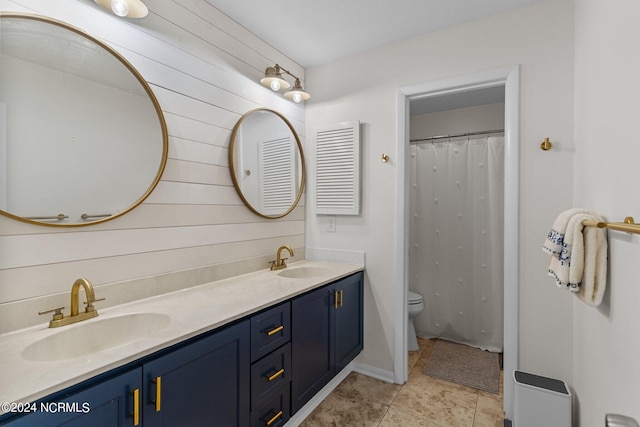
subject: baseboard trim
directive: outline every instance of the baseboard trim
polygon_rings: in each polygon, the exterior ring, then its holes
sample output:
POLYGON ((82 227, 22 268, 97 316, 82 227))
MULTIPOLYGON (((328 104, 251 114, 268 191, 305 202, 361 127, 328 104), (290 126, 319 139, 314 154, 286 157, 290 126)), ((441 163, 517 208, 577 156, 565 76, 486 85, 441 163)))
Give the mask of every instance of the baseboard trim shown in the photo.
POLYGON ((328 395, 353 371, 355 363, 352 362, 344 368, 308 402, 293 416, 288 421, 283 427, 298 427, 328 395))
POLYGON ((375 367, 370 365, 356 362, 353 367, 353 371, 391 384, 395 383, 395 376, 393 372, 375 367))

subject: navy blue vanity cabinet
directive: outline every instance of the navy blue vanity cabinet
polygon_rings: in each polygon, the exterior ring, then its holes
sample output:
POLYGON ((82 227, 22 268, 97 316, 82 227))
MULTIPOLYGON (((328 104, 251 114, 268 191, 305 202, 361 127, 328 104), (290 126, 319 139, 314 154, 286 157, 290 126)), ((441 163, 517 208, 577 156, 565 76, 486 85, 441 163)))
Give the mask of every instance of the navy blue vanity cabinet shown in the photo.
POLYGON ((335 349, 335 372, 336 374, 349 364, 363 349, 363 326, 364 322, 363 281, 363 273, 357 273, 336 283, 334 291, 338 293, 338 308, 334 311, 335 319, 334 337, 335 349))
POLYGON ((292 377, 291 407, 293 415, 318 392, 363 349, 363 273, 359 272, 333 283, 312 291, 292 300, 292 377))
POLYGON ((0 426, 12 427, 53 426, 78 427, 145 427, 259 426, 280 427, 361 351, 363 342, 363 273, 360 272, 264 310, 216 330, 207 332, 51 395, 35 403, 39 412, 16 417, 6 414, 0 416, 0 426), (51 402, 51 413, 42 413, 42 402, 51 402))
POLYGON ((94 383, 88 388, 72 393, 61 393, 31 404, 35 412, 4 422, 0 422, 0 425, 7 427, 31 427, 35 426, 50 427, 56 426, 75 427, 115 427, 142 426, 142 420, 142 383, 141 369, 137 368, 101 382, 94 383))
POLYGON ((291 317, 290 302, 286 302, 251 316, 251 427, 267 426, 274 427, 283 425, 290 417, 291 352, 291 317))
POLYGON ((249 333, 249 321, 245 320, 169 353, 143 365, 144 396, 143 415, 145 426, 159 427, 163 426, 172 427, 186 426, 190 427, 209 426, 248 426, 250 410, 249 377, 250 356, 249 333))

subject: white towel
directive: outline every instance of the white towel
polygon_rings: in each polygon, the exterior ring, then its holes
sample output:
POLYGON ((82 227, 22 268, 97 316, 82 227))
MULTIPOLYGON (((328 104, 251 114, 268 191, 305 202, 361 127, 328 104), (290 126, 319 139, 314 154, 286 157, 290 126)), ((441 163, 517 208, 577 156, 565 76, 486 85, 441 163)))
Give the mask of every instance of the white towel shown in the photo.
POLYGON ((543 251, 561 260, 562 260, 566 251, 565 249, 564 240, 567 227, 570 219, 575 215, 581 213, 591 213, 590 211, 580 208, 572 208, 561 213, 555 220, 543 246, 543 251))
POLYGON ((555 278, 557 286, 568 289, 576 293, 581 300, 590 305, 595 306, 600 304, 606 288, 607 252, 606 230, 595 227, 585 227, 581 224, 586 220, 598 222, 603 220, 598 214, 582 209, 571 209, 562 213, 556 220, 543 247, 543 251, 552 255, 551 262, 548 269, 548 275, 555 278))
MULTIPOLYGON (((576 295, 580 299, 588 305, 596 307, 601 303, 606 289, 607 281, 607 233, 606 228, 588 227, 583 230, 584 242, 584 253, 581 258, 583 260, 584 270, 582 282, 576 295)), ((599 216, 597 221, 603 221, 599 216)))

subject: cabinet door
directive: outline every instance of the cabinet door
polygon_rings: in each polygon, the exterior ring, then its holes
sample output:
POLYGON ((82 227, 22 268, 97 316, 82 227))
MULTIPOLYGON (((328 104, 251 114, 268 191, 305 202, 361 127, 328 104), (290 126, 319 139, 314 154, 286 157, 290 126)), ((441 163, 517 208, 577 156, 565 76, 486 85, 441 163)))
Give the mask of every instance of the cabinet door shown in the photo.
POLYGON ((358 273, 341 280, 334 284, 334 288, 338 295, 338 307, 335 311, 335 374, 341 370, 359 354, 363 348, 363 273, 358 273))
POLYGON ((82 391, 62 397, 58 400, 50 400, 34 403, 38 411, 0 424, 9 427, 58 426, 71 427, 119 427, 142 426, 141 405, 141 369, 138 368, 102 382, 97 383, 82 391), (134 402, 134 395, 138 396, 138 403, 134 402), (134 417, 134 412, 137 408, 137 417, 134 417), (137 389, 137 394, 133 393, 137 389))
POLYGON ((334 297, 330 285, 311 292, 293 300, 292 305, 292 387, 291 406, 292 414, 296 412, 328 382, 333 376, 334 355, 333 348, 333 323, 334 297))
POLYGON ((145 403, 143 412, 145 425, 158 427, 245 426, 249 425, 250 382, 249 373, 250 362, 249 335, 249 321, 247 320, 222 330, 143 365, 143 378, 145 382, 145 403))

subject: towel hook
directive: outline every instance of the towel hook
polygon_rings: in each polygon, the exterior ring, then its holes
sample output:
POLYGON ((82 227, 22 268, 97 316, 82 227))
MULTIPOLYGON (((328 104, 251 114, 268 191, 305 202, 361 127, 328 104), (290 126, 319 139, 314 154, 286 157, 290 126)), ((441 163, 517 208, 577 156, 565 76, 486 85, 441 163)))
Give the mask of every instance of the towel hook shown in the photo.
POLYGON ((540 145, 540 148, 545 151, 551 150, 552 144, 547 136, 540 145))

